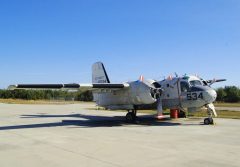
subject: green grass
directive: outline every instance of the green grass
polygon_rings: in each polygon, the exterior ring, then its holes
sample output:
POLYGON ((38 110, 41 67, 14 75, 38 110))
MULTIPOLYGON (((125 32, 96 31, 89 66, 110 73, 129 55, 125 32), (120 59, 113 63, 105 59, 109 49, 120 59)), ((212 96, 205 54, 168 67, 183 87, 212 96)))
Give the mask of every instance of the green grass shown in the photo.
MULTIPOLYGON (((240 112, 238 111, 233 111, 223 110, 221 111, 217 111, 218 117, 219 118, 225 118, 240 119, 240 112)), ((207 117, 207 113, 206 110, 201 111, 192 113, 188 113, 188 116, 191 117, 207 117)), ((139 112, 141 113, 156 114, 156 111, 152 110, 140 110, 139 112)), ((166 110, 162 113, 165 115, 170 115, 170 112, 167 110, 166 110)))
MULTIPOLYGON (((238 111, 230 111, 225 110, 221 111, 217 111, 218 117, 219 118, 229 118, 236 119, 240 119, 240 112, 238 111)), ((199 111, 201 112, 191 113, 188 115, 191 117, 207 117, 207 115, 206 111, 199 111)))
POLYGON ((220 102, 216 102, 213 104, 217 107, 240 107, 240 103, 224 103, 220 102))
POLYGON ((76 101, 71 101, 55 100, 29 100, 13 99, 0 99, 0 103, 13 104, 34 104, 32 105, 37 104, 54 104, 52 105, 61 104, 59 105, 68 104, 77 104, 82 103, 84 102, 76 101))

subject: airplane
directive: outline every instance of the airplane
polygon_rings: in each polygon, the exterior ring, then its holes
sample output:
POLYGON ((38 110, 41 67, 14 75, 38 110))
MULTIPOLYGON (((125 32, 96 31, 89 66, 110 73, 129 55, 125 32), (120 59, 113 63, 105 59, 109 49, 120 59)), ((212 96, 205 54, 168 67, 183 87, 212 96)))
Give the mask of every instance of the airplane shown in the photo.
POLYGON ((191 76, 185 75, 182 77, 173 77, 169 76, 168 78, 161 81, 157 81, 152 79, 144 79, 142 75, 139 80, 135 81, 120 83, 110 83, 110 81, 103 63, 101 62, 95 62, 92 67, 92 84, 79 84, 75 83, 71 84, 23 84, 11 85, 7 88, 11 90, 20 89, 37 89, 45 90, 50 89, 73 90, 92 90, 94 99, 97 105, 111 110, 127 110, 126 119, 127 122, 136 122, 138 106, 141 105, 157 103, 157 112, 158 118, 162 118, 163 113, 163 109, 169 108, 170 109, 180 109, 180 117, 185 117, 186 107, 190 113, 191 112, 199 111, 203 106, 207 107, 208 118, 204 118, 204 124, 208 125, 213 123, 214 125, 213 116, 217 116, 213 103, 216 99, 217 95, 216 91, 210 87, 213 83, 225 81, 225 79, 217 80, 204 80, 196 76, 191 76))

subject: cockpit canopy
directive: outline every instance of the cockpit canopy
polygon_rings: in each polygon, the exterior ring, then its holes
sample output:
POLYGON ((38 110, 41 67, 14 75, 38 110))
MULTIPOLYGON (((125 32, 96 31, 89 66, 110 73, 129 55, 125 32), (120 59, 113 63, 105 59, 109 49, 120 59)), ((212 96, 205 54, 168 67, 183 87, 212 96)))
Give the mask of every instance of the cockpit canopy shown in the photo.
POLYGON ((202 86, 204 84, 199 80, 193 80, 189 82, 191 86, 202 86))
POLYGON ((190 77, 184 78, 183 79, 180 83, 181 91, 182 92, 196 91, 200 91, 200 88, 199 87, 207 86, 208 85, 203 82, 205 81, 197 77, 193 76, 190 77))

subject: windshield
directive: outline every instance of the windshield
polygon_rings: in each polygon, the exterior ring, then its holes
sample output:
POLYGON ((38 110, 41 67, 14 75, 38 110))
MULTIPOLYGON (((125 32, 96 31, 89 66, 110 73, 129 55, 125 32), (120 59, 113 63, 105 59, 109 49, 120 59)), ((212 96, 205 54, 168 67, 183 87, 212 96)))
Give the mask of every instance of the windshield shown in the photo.
POLYGON ((202 85, 202 82, 199 80, 192 80, 194 81, 190 81, 190 85, 193 86, 197 86, 202 85))

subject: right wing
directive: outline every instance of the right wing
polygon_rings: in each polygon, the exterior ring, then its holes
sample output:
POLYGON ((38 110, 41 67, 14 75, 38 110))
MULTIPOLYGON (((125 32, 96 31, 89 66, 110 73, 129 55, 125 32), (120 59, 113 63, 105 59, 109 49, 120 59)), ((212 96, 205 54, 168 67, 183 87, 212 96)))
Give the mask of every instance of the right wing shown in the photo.
POLYGON ((105 83, 87 84, 77 84, 73 83, 75 84, 25 84, 11 85, 7 88, 10 90, 22 89, 29 90, 52 90, 56 89, 65 90, 84 90, 82 91, 91 90, 115 90, 127 88, 129 87, 129 84, 126 83, 122 84, 115 84, 105 83))
POLYGON ((210 85, 214 84, 214 83, 226 81, 226 79, 215 79, 211 80, 206 80, 206 82, 210 85))

